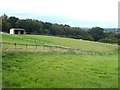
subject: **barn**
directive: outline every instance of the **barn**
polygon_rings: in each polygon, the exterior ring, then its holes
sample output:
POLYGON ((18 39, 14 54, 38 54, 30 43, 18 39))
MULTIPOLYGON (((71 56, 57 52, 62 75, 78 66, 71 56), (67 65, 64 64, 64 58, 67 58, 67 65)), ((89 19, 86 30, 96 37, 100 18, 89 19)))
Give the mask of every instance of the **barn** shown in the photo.
POLYGON ((25 34, 25 29, 19 28, 11 28, 10 30, 10 34, 25 34))

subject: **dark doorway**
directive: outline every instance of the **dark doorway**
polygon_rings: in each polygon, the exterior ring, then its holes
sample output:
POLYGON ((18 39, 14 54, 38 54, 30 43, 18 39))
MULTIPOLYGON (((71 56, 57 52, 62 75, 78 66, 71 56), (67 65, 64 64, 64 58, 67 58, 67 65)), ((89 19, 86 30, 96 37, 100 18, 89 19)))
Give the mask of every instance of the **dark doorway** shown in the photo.
POLYGON ((24 34, 24 31, 22 30, 14 30, 14 34, 24 34))
POLYGON ((14 34, 18 34, 18 30, 14 30, 14 34))
POLYGON ((20 34, 24 34, 24 31, 20 31, 20 34))

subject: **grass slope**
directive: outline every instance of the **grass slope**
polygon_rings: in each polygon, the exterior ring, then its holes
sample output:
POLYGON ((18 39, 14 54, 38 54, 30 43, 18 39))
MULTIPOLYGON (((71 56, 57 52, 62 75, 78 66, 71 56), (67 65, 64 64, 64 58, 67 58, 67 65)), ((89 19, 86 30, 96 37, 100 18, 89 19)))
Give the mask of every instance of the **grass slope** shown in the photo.
POLYGON ((1 36, 2 36, 2 41, 7 42, 17 43, 24 44, 28 43, 33 44, 50 44, 63 46, 75 48, 78 48, 82 50, 88 50, 101 53, 110 53, 112 54, 92 55, 75 54, 69 53, 52 53, 46 52, 48 53, 40 52, 32 52, 20 51, 22 52, 14 51, 5 51, 3 50, 2 58, 3 78, 2 76, 3 82, 3 87, 7 88, 11 87, 12 88, 22 88, 20 87, 33 88, 117 88, 118 86, 118 53, 117 55, 118 50, 118 46, 114 45, 95 42, 82 40, 78 40, 74 39, 57 37, 52 36, 32 35, 10 35, 4 34, 4 35, 0 35, 1 36))
POLYGON ((69 54, 49 53, 45 53, 41 54, 37 53, 15 52, 17 53, 11 52, 3 54, 3 87, 14 88, 18 87, 31 88, 56 88, 56 87, 59 88, 117 88, 118 86, 118 81, 117 57, 116 55, 112 55, 102 56, 102 57, 98 55, 89 55, 69 54))
POLYGON ((51 36, 35 35, 4 35, 6 34, 2 35, 2 40, 6 42, 10 42, 21 43, 27 44, 25 43, 40 44, 44 43, 46 44, 50 44, 63 46, 68 47, 75 48, 83 50, 93 51, 93 52, 108 53, 113 53, 117 51, 118 47, 119 46, 108 44, 100 43, 91 41, 79 40, 67 38, 57 37, 51 36))

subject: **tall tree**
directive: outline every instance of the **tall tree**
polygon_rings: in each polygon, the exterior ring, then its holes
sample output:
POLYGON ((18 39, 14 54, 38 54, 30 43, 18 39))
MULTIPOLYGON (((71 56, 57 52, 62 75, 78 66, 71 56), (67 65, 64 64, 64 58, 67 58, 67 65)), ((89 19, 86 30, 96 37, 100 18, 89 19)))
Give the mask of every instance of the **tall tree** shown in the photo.
POLYGON ((97 41, 105 37, 104 30, 103 28, 98 27, 94 27, 92 28, 88 31, 94 39, 96 41, 97 41))
POLYGON ((19 19, 13 16, 11 17, 9 17, 8 21, 11 25, 12 27, 16 27, 16 23, 19 19))
POLYGON ((2 31, 5 32, 9 33, 9 29, 11 28, 11 25, 8 21, 8 16, 5 14, 1 16, 2 18, 2 31))

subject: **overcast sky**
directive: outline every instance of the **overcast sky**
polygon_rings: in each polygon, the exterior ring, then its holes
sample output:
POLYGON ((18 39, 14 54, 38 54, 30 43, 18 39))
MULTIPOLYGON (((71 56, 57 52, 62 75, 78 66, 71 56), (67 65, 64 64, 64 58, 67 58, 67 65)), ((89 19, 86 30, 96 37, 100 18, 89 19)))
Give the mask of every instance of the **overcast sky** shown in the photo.
POLYGON ((118 1, 120 0, 0 0, 0 14, 3 15, 4 13, 8 15, 9 16, 14 16, 18 17, 22 19, 29 18, 34 19, 38 19, 42 21, 55 23, 66 24, 71 25, 69 26, 84 27, 92 27, 96 26, 103 27, 110 27, 114 28, 118 27, 118 1))

